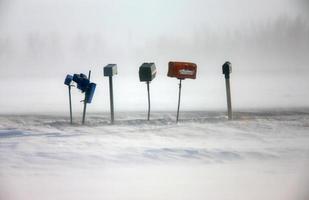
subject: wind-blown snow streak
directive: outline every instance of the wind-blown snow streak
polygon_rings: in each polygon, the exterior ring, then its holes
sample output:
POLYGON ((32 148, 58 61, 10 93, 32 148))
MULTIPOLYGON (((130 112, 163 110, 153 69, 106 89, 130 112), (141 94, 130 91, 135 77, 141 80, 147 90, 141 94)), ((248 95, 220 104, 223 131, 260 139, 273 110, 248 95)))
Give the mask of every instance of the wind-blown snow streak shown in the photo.
MULTIPOLYGON (((228 122, 223 112, 181 112, 181 122, 176 125, 174 113, 158 112, 152 114, 152 120, 148 123, 145 119, 145 113, 118 113, 116 125, 109 125, 109 114, 98 113, 88 115, 86 126, 82 126, 78 123, 80 119, 74 119, 76 123, 71 127, 67 116, 27 115, 6 115, 0 116, 0 189, 0 199, 32 199, 46 198, 39 188, 44 187, 44 191, 48 192, 48 199, 102 199, 107 195, 109 199, 125 198, 132 199, 173 199, 177 197, 175 190, 168 190, 169 198, 165 198, 164 192, 150 189, 154 196, 148 197, 144 190, 147 185, 153 184, 157 187, 161 184, 168 188, 173 185, 177 188, 183 188, 178 184, 184 176, 188 179, 185 184, 191 192, 198 192, 194 199, 205 199, 205 197, 214 197, 212 192, 205 193, 200 187, 204 184, 213 187, 217 184, 216 189, 220 190, 222 182, 231 181, 231 175, 235 175, 235 185, 230 188, 231 192, 238 195, 239 199, 246 199, 247 192, 241 190, 242 184, 248 184, 248 177, 256 178, 255 183, 249 187, 253 190, 261 190, 258 184, 270 184, 269 180, 273 180, 271 192, 266 188, 250 199, 258 199, 262 197, 276 199, 295 199, 306 193, 299 186, 307 186, 307 182, 302 183, 300 177, 306 177, 307 172, 302 169, 307 164, 309 153, 309 112, 305 110, 301 112, 240 112, 235 114, 235 120, 228 122), (88 182, 74 183, 76 188, 83 189, 74 196, 70 185, 78 177, 88 182), (144 189, 138 190, 139 196, 123 188, 129 183, 144 189), (104 194, 95 186, 104 180, 109 180, 102 185, 106 186, 104 194), (110 184, 119 189, 121 194, 116 195, 109 191, 110 184), (32 196, 28 194, 27 198, 19 198, 29 189, 34 190, 32 196), (57 187, 61 187, 63 194, 51 194, 57 187), (164 177, 175 176, 170 182, 165 183, 164 177), (47 180, 51 186, 42 186, 42 179, 47 180), (205 176, 212 177, 214 182, 204 180, 205 176), (92 190, 96 191, 86 197, 82 196, 92 190), (150 178, 157 173, 158 177, 156 181, 150 178), (290 189, 282 193, 280 188, 285 187, 290 189), (282 185, 287 179, 291 182, 287 185, 282 185), (61 186, 56 185, 59 180, 63 182, 61 186), (229 175, 221 176, 229 170, 229 175), (31 184, 27 186, 26 179, 31 184)), ((222 194, 216 197, 222 199, 232 199, 222 194)))

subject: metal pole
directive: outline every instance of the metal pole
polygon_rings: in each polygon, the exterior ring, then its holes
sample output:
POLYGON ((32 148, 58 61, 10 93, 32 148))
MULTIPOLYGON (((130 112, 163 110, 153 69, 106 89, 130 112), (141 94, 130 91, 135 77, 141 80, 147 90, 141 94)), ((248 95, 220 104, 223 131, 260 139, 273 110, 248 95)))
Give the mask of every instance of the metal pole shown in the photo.
POLYGON ((70 113, 70 124, 74 123, 73 122, 72 115, 72 109, 71 96, 71 85, 68 86, 69 92, 69 99, 70 113))
POLYGON ((114 109, 113 94, 113 85, 112 76, 109 76, 109 82, 110 98, 110 104, 111 118, 111 122, 113 125, 114 121, 114 109))
POLYGON ((176 119, 176 123, 178 123, 179 115, 180 104, 181 96, 181 91, 182 83, 182 79, 178 79, 180 80, 179 85, 179 91, 178 102, 177 115, 176 119))
POLYGON ((147 85, 148 99, 148 115, 147 119, 149 122, 150 118, 150 92, 149 85, 149 81, 147 81, 147 85))
MULTIPOLYGON (((85 93, 84 104, 83 115, 82 124, 84 125, 85 124, 86 110, 87 104, 86 99, 87 101, 86 91, 85 93)), ((88 78, 90 82, 91 73, 91 70, 89 70, 88 78)))
POLYGON ((228 78, 225 79, 226 87, 226 93, 227 99, 228 115, 228 119, 231 120, 232 120, 232 110, 231 99, 230 84, 230 79, 228 78))

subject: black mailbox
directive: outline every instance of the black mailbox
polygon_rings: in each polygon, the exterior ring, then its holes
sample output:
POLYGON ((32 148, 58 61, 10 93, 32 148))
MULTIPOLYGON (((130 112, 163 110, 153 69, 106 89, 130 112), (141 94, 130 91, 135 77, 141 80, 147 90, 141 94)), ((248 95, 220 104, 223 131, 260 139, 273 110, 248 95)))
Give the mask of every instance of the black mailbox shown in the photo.
POLYGON ((227 62, 224 63, 222 67, 223 74, 224 74, 226 79, 229 79, 230 77, 230 73, 232 73, 232 64, 231 63, 227 61, 227 62))
POLYGON ((139 71, 139 77, 141 82, 147 82, 151 81, 155 78, 156 74, 156 67, 154 63, 144 63, 140 66, 139 71))
POLYGON ((115 64, 108 64, 108 65, 104 67, 104 76, 112 76, 117 74, 118 73, 117 70, 117 65, 115 64))

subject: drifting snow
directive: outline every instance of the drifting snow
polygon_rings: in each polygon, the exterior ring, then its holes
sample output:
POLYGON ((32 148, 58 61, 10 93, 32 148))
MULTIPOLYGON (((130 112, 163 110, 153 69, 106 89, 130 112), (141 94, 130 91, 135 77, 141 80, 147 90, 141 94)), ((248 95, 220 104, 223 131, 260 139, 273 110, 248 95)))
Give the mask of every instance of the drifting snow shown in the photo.
POLYGON ((27 115, 0 115, 0 199, 7 200, 29 199, 33 200, 50 199, 207 199, 276 199, 281 200, 308 199, 308 175, 307 168, 309 152, 309 112, 274 112, 236 113, 234 121, 227 121, 224 113, 216 112, 181 112, 181 123, 175 124, 174 114, 162 112, 153 113, 150 123, 145 120, 145 113, 119 113, 115 125, 110 125, 108 114, 90 114, 87 118, 86 126, 79 125, 80 119, 75 119, 75 124, 71 127, 67 116, 27 115))

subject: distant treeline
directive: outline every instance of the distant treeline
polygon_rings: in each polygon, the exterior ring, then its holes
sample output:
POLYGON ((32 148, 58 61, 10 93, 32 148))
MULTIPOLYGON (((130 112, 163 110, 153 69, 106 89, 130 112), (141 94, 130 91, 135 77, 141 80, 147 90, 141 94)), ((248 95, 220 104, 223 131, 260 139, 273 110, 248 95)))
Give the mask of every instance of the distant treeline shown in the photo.
POLYGON ((133 55, 147 54, 153 57, 167 55, 171 52, 175 54, 190 55, 213 57, 222 54, 233 56, 261 59, 268 59, 297 60, 302 63, 307 60, 309 53, 309 26, 307 21, 301 17, 291 19, 291 18, 284 16, 277 19, 261 24, 252 24, 237 30, 220 32, 216 33, 207 30, 207 24, 202 25, 198 30, 193 30, 190 37, 182 38, 172 34, 168 35, 162 35, 142 43, 144 45, 136 45, 134 41, 138 41, 138 37, 133 40, 129 39, 134 37, 134 33, 123 33, 123 40, 110 43, 114 38, 110 37, 106 37, 104 33, 95 32, 91 33, 80 32, 76 33, 58 32, 47 32, 33 31, 35 32, 0 34, 0 63, 5 63, 9 64, 12 60, 20 59, 25 61, 30 60, 55 61, 63 59, 85 59, 90 60, 95 58, 112 52, 121 55, 125 53, 129 53, 133 55), (113 45, 115 43, 122 44, 121 46, 113 45))

